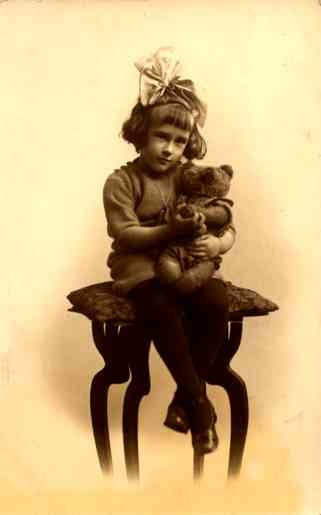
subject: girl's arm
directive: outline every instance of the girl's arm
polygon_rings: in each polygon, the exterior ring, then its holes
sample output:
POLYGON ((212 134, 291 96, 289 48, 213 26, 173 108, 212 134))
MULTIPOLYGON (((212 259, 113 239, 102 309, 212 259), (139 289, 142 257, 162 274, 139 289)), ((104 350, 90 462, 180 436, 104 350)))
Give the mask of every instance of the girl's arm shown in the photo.
POLYGON ((203 222, 201 224, 196 214, 195 217, 191 219, 185 219, 173 218, 173 220, 167 224, 153 227, 133 226, 129 227, 120 233, 118 240, 119 245, 130 250, 136 251, 143 250, 153 247, 159 246, 160 244, 167 243, 178 236, 194 236, 200 228, 203 222))
POLYGON ((223 235, 218 238, 220 243, 220 247, 219 254, 224 254, 230 250, 233 246, 235 242, 236 238, 236 232, 234 226, 230 226, 223 235))
POLYGON ((152 227, 145 227, 141 225, 139 220, 135 211, 135 207, 137 203, 137 195, 132 181, 128 175, 124 170, 119 170, 111 175, 106 181, 103 192, 103 198, 106 217, 108 234, 121 246, 129 250, 136 251, 145 250, 168 242, 177 236, 182 235, 188 235, 192 236, 196 234, 205 219, 201 215, 196 215, 190 219, 183 219, 180 217, 173 218, 168 224, 152 227))
POLYGON ((224 254, 230 250, 234 244, 236 237, 236 235, 234 227, 229 227, 226 231, 221 237, 217 237, 209 233, 207 233, 195 239, 191 245, 186 247, 189 253, 195 257, 200 258, 204 258, 211 259, 220 254, 224 254))

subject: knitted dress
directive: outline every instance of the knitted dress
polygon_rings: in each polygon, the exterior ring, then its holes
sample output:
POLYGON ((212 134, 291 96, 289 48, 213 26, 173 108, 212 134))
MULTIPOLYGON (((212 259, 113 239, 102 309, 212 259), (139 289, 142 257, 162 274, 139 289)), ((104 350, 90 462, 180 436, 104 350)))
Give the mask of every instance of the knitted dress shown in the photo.
POLYGON ((112 250, 107 260, 116 291, 124 295, 142 281, 155 277, 154 265, 158 255, 166 245, 141 252, 135 252, 122 246, 119 241, 122 231, 132 226, 158 226, 164 211, 171 210, 175 204, 179 183, 179 166, 163 175, 157 176, 152 176, 148 168, 138 158, 112 173, 106 180, 103 191, 103 198, 106 217, 108 235, 113 239, 112 250))

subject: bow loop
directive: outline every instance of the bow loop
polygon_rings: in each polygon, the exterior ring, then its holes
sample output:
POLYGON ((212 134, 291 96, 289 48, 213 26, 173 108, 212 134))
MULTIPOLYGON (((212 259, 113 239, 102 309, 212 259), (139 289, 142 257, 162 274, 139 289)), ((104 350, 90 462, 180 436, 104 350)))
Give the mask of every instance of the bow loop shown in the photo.
POLYGON ((180 64, 179 60, 176 56, 172 47, 162 47, 152 55, 135 63, 135 65, 140 73, 140 90, 139 94, 140 102, 145 106, 157 104, 157 101, 166 93, 175 102, 180 103, 190 110, 196 122, 203 127, 206 116, 206 108, 196 95, 194 85, 191 80, 180 78, 180 64))

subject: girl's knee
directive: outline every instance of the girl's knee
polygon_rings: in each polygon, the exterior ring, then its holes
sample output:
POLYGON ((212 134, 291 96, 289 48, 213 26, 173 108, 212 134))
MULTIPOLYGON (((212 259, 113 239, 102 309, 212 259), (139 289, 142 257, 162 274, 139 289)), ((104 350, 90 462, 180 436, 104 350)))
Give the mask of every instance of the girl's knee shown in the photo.
POLYGON ((210 279, 200 290, 198 293, 198 299, 197 297, 198 305, 203 305, 203 309, 209 310, 213 315, 219 315, 223 317, 227 317, 229 309, 229 304, 227 292, 227 288, 224 282, 220 280, 216 279, 210 279))

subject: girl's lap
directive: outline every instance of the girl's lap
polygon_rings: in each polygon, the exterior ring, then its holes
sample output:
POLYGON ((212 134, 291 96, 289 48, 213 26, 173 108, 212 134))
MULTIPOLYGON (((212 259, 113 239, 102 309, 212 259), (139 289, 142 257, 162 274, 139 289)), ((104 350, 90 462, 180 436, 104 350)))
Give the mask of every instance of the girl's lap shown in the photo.
POLYGON ((225 283, 223 280, 215 278, 210 278, 204 285, 197 289, 189 295, 182 298, 185 306, 187 307, 196 308, 200 306, 210 306, 214 309, 219 308, 223 310, 228 309, 228 303, 227 288, 225 283))
POLYGON ((226 284, 221 279, 211 278, 204 285, 188 295, 179 295, 171 286, 163 284, 156 278, 152 278, 141 283, 129 292, 128 296, 135 306, 141 318, 154 320, 166 316, 184 317, 184 313, 188 315, 193 313, 194 311, 199 312, 209 308, 213 314, 219 312, 223 314, 228 311, 228 301, 226 284))
POLYGON ((141 283, 131 290, 128 294, 129 299, 133 302, 140 315, 146 318, 155 318, 159 314, 165 310, 168 311, 172 311, 179 314, 182 309, 177 295, 174 290, 168 286, 163 284, 156 278, 152 278, 141 283))

